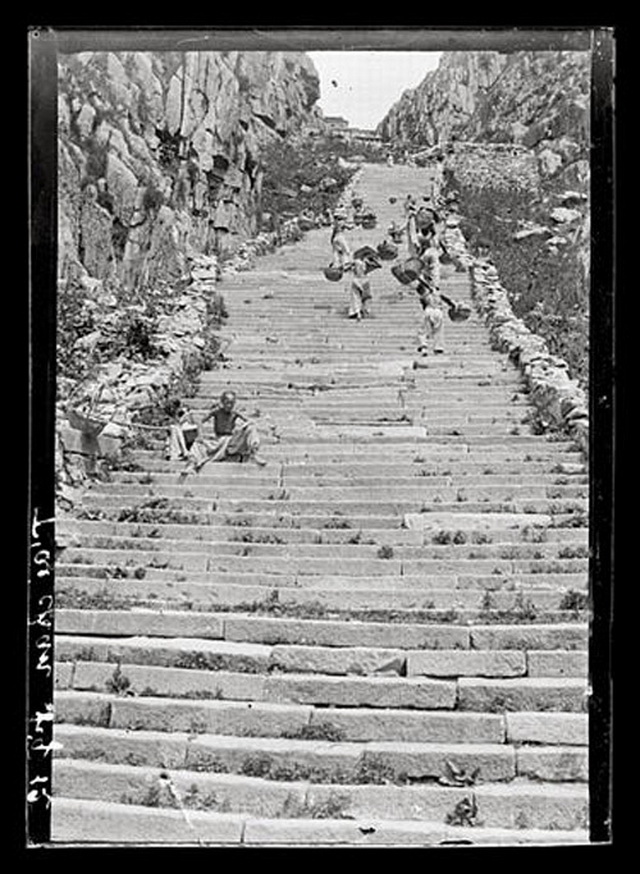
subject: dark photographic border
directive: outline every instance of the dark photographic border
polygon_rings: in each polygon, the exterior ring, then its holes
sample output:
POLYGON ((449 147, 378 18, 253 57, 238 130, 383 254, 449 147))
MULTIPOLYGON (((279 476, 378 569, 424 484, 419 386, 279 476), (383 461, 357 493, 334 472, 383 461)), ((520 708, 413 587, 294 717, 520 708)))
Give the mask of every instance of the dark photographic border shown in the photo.
POLYGON ((41 846, 49 842, 53 713, 55 504, 54 497, 54 455, 56 348, 57 169, 57 54, 101 50, 163 51, 168 50, 212 51, 229 50, 392 50, 451 51, 592 50, 591 111, 591 177, 592 199, 590 359, 598 365, 591 367, 590 402, 590 553, 591 630, 589 650, 590 680, 589 727, 591 838, 594 843, 611 841, 611 723, 612 690, 611 655, 613 543, 615 297, 614 246, 614 151, 613 126, 614 34, 612 28, 576 27, 444 27, 266 26, 223 26, 188 28, 127 25, 92 28, 67 26, 29 29, 29 256, 30 402, 28 510, 29 540, 28 622, 26 656, 27 680, 26 830, 28 846, 41 846))

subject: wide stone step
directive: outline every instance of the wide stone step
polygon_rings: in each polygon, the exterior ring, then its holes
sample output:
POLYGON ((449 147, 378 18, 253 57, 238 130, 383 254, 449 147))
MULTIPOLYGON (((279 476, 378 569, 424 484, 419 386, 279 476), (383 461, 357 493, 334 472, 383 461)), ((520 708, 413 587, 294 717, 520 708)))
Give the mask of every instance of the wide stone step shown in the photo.
MULTIPOLYGON (((100 581, 115 581, 124 585, 140 580, 162 584, 217 585, 235 585, 247 587, 247 591, 257 586, 265 586, 277 589, 284 588, 299 589, 303 596, 306 590, 322 588, 331 589, 335 592, 378 590, 391 589, 418 597, 422 589, 427 597, 433 590, 445 587, 454 590, 481 592, 516 592, 530 588, 545 588, 549 591, 561 594, 575 590, 584 591, 588 583, 587 571, 575 573, 540 573, 476 574, 472 573, 424 574, 393 576, 388 574, 347 576, 341 573, 319 574, 270 573, 264 570, 218 571, 212 572, 191 570, 161 562, 156 566, 146 567, 105 562, 101 564, 71 563, 58 566, 60 578, 90 578, 100 581)), ((182 590, 176 585, 176 591, 182 590)))
MULTIPOLYGON (((482 828, 473 830, 473 841, 466 836, 468 829, 431 823, 366 820, 270 819, 248 818, 242 814, 228 814, 193 810, 187 818, 182 811, 92 800, 56 798, 52 806, 53 841, 77 843, 139 843, 214 846, 366 846, 423 846, 457 844, 502 844, 541 845, 558 842, 557 832, 548 830, 528 829, 512 832, 508 829, 482 828)), ((586 831, 567 832, 561 843, 588 842, 586 831)))
POLYGON ((299 619, 259 617, 248 614, 221 614, 197 612, 158 612, 150 610, 61 610, 56 627, 60 634, 93 634, 99 636, 124 636, 137 629, 140 635, 190 637, 212 640, 221 639, 230 641, 272 644, 301 644, 318 647, 375 647, 401 649, 445 650, 437 656, 423 654, 409 660, 415 663, 415 668, 441 664, 440 670, 455 666, 457 658, 463 661, 466 656, 448 651, 474 649, 467 657, 480 659, 480 650, 492 650, 491 656, 499 659, 499 650, 587 650, 587 628, 584 622, 523 625, 475 625, 470 627, 451 624, 420 624, 299 619))
POLYGON ((403 648, 469 649, 470 641, 469 629, 452 625, 421 625, 327 621, 266 618, 237 614, 232 615, 196 612, 160 612, 149 610, 79 610, 59 609, 57 613, 56 629, 58 633, 68 635, 120 636, 133 634, 164 637, 169 636, 220 639, 239 642, 280 643, 302 643, 312 645, 341 647, 358 646, 403 648))
MULTIPOLYGON (((510 781, 517 777, 515 748, 506 744, 425 743, 388 741, 343 742, 266 737, 240 737, 207 734, 195 730, 170 732, 139 729, 133 732, 117 728, 106 728, 57 723, 54 732, 58 756, 103 761, 115 764, 129 764, 133 758, 136 764, 150 767, 183 768, 194 771, 234 773, 277 780, 309 780, 313 782, 366 783, 369 770, 383 772, 390 782, 406 782, 413 779, 438 781, 447 777, 447 761, 468 774, 475 770, 479 782, 510 781)), ((584 748, 576 748, 575 755, 584 757, 584 748)), ((530 769, 535 759, 529 759, 530 769)))
POLYGON ((457 688, 455 681, 416 677, 381 676, 323 676, 304 674, 262 674, 222 669, 204 670, 195 659, 190 662, 191 667, 172 667, 168 660, 160 664, 153 664, 150 656, 140 660, 137 652, 117 653, 120 657, 116 663, 104 661, 104 650, 91 650, 86 644, 84 649, 78 646, 57 651, 57 658, 77 661, 64 670, 70 671, 66 677, 67 685, 78 690, 107 692, 124 686, 134 694, 258 701, 286 704, 304 704, 325 707, 369 707, 379 709, 453 710, 456 704, 457 688), (124 655, 139 662, 125 662, 124 655))
POLYGON ((469 558, 451 559, 392 558, 385 555, 395 555, 394 550, 372 558, 296 556, 290 553, 278 556, 268 554, 268 544, 248 544, 236 551, 243 554, 224 554, 223 546, 207 548, 205 544, 199 551, 174 551, 159 543, 150 551, 127 549, 69 548, 66 558, 69 563, 113 565, 131 568, 133 574, 136 567, 153 567, 205 573, 263 573, 301 575, 331 575, 339 570, 341 576, 383 576, 427 574, 432 575, 450 575, 471 574, 478 575, 530 573, 579 573, 588 570, 588 561, 580 559, 544 560, 517 560, 494 558, 481 559, 469 558))
POLYGON ((458 709, 468 711, 502 712, 506 710, 529 711, 552 711, 585 712, 588 702, 588 688, 585 680, 580 678, 540 678, 494 679, 460 678, 458 682, 458 709))
MULTIPOLYGON (((297 445, 287 446, 286 451, 277 443, 266 443, 271 458, 267 460, 297 464, 309 463, 318 465, 349 464, 361 465, 365 463, 370 465, 409 464, 456 462, 481 464, 485 466, 511 462, 517 464, 544 463, 556 466, 564 463, 581 464, 581 453, 571 442, 539 444, 534 451, 516 446, 471 447, 464 444, 415 442, 395 445, 391 459, 388 449, 369 446, 365 454, 360 445, 348 443, 331 445, 321 444, 306 444, 302 437, 297 445)), ((161 451, 138 451, 133 455, 144 463, 149 458, 161 461, 161 451)), ((241 466, 226 464, 217 465, 214 470, 240 470, 241 466)))
POLYGON ((93 801, 101 812, 105 803, 124 807, 122 821, 139 805, 150 815, 167 811, 177 802, 165 783, 170 780, 175 793, 189 812, 189 820, 197 814, 212 816, 211 811, 234 811, 265 818, 261 834, 277 841, 279 825, 284 827, 289 840, 299 841, 300 833, 295 834, 294 827, 310 828, 303 812, 314 819, 313 826, 331 828, 329 836, 336 825, 353 827, 363 817, 369 830, 372 818, 391 820, 395 823, 407 821, 416 828, 424 823, 440 823, 449 839, 472 839, 485 829, 508 829, 507 842, 516 841, 518 836, 534 828, 548 829, 558 842, 578 836, 585 840, 588 820, 588 803, 586 789, 579 784, 543 786, 527 781, 464 788, 440 786, 347 785, 338 787, 300 782, 283 782, 232 774, 208 774, 174 769, 164 777, 152 768, 58 759, 54 769, 55 804, 71 804, 64 796, 71 796, 77 808, 93 801), (326 821, 314 818, 330 811, 339 816, 354 816, 355 820, 326 821), (463 822, 465 826, 446 825, 447 818, 463 822), (299 816, 295 821, 285 819, 287 813, 299 816))
POLYGON ((158 638, 140 636, 119 638, 73 635, 56 635, 56 657, 62 661, 95 661, 115 664, 115 673, 118 674, 117 665, 125 660, 140 664, 176 667, 188 667, 208 671, 222 671, 227 670, 251 673, 265 673, 270 665, 271 647, 254 644, 243 644, 220 640, 184 638, 158 638))
MULTIPOLYGON (((318 543, 321 536, 323 542, 329 544, 368 542, 379 544, 386 542, 419 545, 438 544, 444 539, 453 545, 440 548, 454 550, 465 544, 495 550, 512 544, 554 555, 567 544, 588 547, 588 528, 492 528, 489 535, 486 529, 457 528, 452 532, 444 525, 439 529, 376 528, 357 530, 321 527, 294 528, 224 525, 201 526, 187 524, 128 522, 67 518, 57 522, 57 537, 72 544, 75 537, 82 537, 85 544, 91 543, 91 537, 125 537, 141 540, 160 539, 213 542, 234 541, 288 543, 318 543), (237 532, 236 528, 248 528, 237 532)), ((446 520, 447 524, 458 519, 446 520)))
MULTIPOLYGON (((299 525, 318 527, 318 516, 326 517, 319 527, 327 527, 327 517, 341 517, 347 523, 341 527, 402 527, 404 515, 456 513, 467 516, 471 514, 503 514, 504 524, 517 525, 553 524, 558 527, 584 526, 588 505, 587 498, 539 499, 524 496, 517 500, 470 500, 464 495, 449 503, 436 495, 430 501, 423 497, 412 501, 363 501, 291 500, 282 489, 277 497, 265 500, 221 497, 200 498, 183 496, 173 498, 168 508, 157 507, 155 514, 159 520, 207 524, 213 523, 224 514, 241 514, 254 517, 254 525, 273 526, 276 519, 295 518, 299 525)), ((123 510, 148 509, 148 502, 156 499, 116 494, 90 493, 84 496, 83 509, 89 511, 102 510, 117 519, 123 510)), ((425 526, 432 521, 425 515, 425 526)))
MULTIPOLYGON (((411 530, 401 529, 393 530, 369 537, 353 531, 347 539, 344 532, 350 529, 319 529, 315 532, 304 531, 308 538, 290 538, 279 533, 261 535, 258 529, 234 530, 230 525, 219 529, 218 537, 200 538, 192 533, 192 539, 163 537, 156 531, 154 537, 145 537, 135 530, 130 534, 82 534, 83 549, 149 551, 171 550, 193 552, 205 552, 210 555, 248 555, 353 558, 379 558, 381 549, 392 549, 394 557, 404 560, 418 559, 429 560, 453 559, 458 560, 489 559, 547 561, 584 559, 588 557, 588 546, 575 540, 546 543, 518 543, 515 536, 509 541, 498 544, 473 543, 473 538, 460 529, 452 531, 440 529, 411 530), (339 530, 341 537, 330 536, 339 530), (441 540, 450 545, 439 545, 441 540)), ((301 529, 291 529, 288 534, 299 531, 303 533, 301 529)))
MULTIPOLYGON (((278 484, 274 481, 257 484, 246 480, 214 486, 200 483, 198 476, 193 476, 186 483, 153 483, 156 496, 160 489, 163 497, 174 498, 191 497, 202 500, 219 498, 224 501, 248 499, 253 500, 274 500, 300 502, 318 501, 355 502, 364 500, 379 501, 382 496, 387 501, 408 502, 423 499, 432 501, 437 495, 443 503, 490 500, 495 501, 562 499, 585 499, 588 495, 588 485, 548 485, 534 482, 515 482, 459 485, 453 477, 444 485, 431 484, 429 477, 417 478, 409 484, 394 484, 386 481, 368 486, 346 481, 336 486, 328 482, 308 480, 300 485, 289 482, 278 484)), ((128 498, 149 499, 149 483, 117 482, 97 484, 93 491, 93 497, 116 495, 125 502, 128 498)))
MULTIPOLYGON (((272 481, 274 476, 293 477, 320 476, 326 479, 352 477, 375 478, 388 477, 401 479, 418 476, 441 477, 453 477, 453 465, 445 460, 437 461, 413 460, 421 454, 414 451, 414 458, 396 462, 381 459, 380 463, 345 459, 336 459, 326 465, 303 460, 296 462, 282 460, 278 474, 268 468, 259 472, 249 465, 212 464, 204 467, 199 476, 202 483, 235 482, 245 479, 258 482, 263 480, 272 481)), ((467 477, 504 476, 533 478, 539 475, 543 483, 549 477, 554 485, 558 479, 566 479, 570 483, 584 484, 590 482, 585 464, 558 464, 551 458, 544 462, 523 462, 502 460, 494 466, 485 461, 465 461, 461 457, 455 459, 455 476, 458 481, 467 482, 467 477)), ((111 475, 115 481, 122 477, 135 475, 140 479, 151 475, 155 478, 180 473, 184 466, 183 462, 165 460, 149 452, 137 451, 132 453, 135 459, 140 459, 140 472, 112 470, 111 475)))
MULTIPOLYGON (((316 709, 311 706, 238 701, 177 699, 165 697, 115 697, 109 694, 68 690, 58 692, 56 699, 56 722, 133 730, 202 733, 243 737, 292 737, 352 741, 382 741, 428 743, 479 743, 502 744, 506 739, 504 715, 445 712, 419 712, 397 709, 378 711, 367 709, 316 709)), ((586 738, 586 716, 579 714, 561 714, 579 720, 586 738)), ((551 745, 568 743, 552 737, 551 745)), ((576 722, 572 734, 577 737, 579 727, 576 722)))
POLYGON ((521 584, 517 590, 502 591, 478 586, 474 588, 456 588, 454 579, 448 588, 421 587, 403 588, 397 580, 395 585, 385 580, 376 589, 371 582, 356 588, 299 586, 276 586, 242 583, 176 581, 169 579, 110 579, 62 575, 58 571, 56 596, 58 608, 77 606, 87 609, 130 609, 133 605, 154 607, 158 610, 205 610, 230 609, 262 611, 267 614, 275 592, 282 612, 304 612, 310 615, 333 614, 337 611, 350 611, 355 619, 360 618, 358 611, 378 611, 380 615, 410 622, 422 617, 426 610, 455 611, 463 621, 479 621, 488 610, 522 612, 524 604, 535 611, 537 617, 553 612, 560 618, 570 618, 568 609, 563 617, 560 607, 571 597, 574 604, 580 604, 580 596, 586 604, 587 574, 580 578, 572 574, 573 585, 562 588, 544 588, 521 584))

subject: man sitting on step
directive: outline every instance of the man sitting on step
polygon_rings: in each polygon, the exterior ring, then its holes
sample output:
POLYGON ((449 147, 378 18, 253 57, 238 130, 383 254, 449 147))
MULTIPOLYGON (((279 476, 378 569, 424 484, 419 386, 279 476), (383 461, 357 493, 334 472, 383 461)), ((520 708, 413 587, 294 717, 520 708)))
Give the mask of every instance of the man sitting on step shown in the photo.
POLYGON ((263 467, 267 462, 258 455, 260 440, 256 427, 241 413, 234 409, 237 395, 232 391, 224 391, 221 396, 218 404, 214 405, 200 423, 201 429, 209 419, 213 419, 214 440, 206 440, 199 436, 195 441, 189 451, 189 463, 181 478, 192 472, 198 472, 207 462, 214 461, 233 460, 241 462, 252 461, 263 467))

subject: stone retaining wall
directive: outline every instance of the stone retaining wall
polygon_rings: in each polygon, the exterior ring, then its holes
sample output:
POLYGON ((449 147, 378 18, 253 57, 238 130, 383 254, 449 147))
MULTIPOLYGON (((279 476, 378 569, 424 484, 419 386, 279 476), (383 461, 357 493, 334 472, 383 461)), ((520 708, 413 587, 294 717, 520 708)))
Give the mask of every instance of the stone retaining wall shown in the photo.
POLYGON ((478 311, 488 328, 493 348, 507 353, 523 372, 532 399, 544 424, 569 434, 579 446, 587 459, 589 455, 589 415, 586 395, 575 380, 569 379, 567 362, 551 354, 545 341, 527 328, 522 319, 516 317, 511 307, 506 290, 502 286, 496 269, 488 260, 474 257, 469 253, 464 237, 458 226, 459 217, 451 214, 446 221, 445 243, 452 258, 469 271, 472 284, 472 294, 478 311))
MULTIPOLYGON (((81 413, 94 399, 93 418, 108 423, 97 437, 98 455, 114 458, 120 454, 124 442, 137 432, 132 424, 135 412, 160 403, 175 382, 203 368, 208 328, 207 298, 216 292, 219 268, 216 256, 192 255, 188 265, 190 283, 182 293, 169 293, 163 302, 164 312, 157 317, 152 340, 160 355, 148 361, 136 361, 123 355, 98 366, 93 377, 79 388, 69 380, 59 379, 56 413, 56 467, 58 496, 73 503, 76 487, 81 487, 86 480, 85 459, 82 454, 86 450, 87 442, 81 431, 71 427, 65 410, 70 397, 76 396, 81 413)), ((122 312, 114 298, 107 293, 100 281, 85 276, 87 297, 99 314, 98 324, 104 332, 112 319, 122 312)), ((100 333, 99 329, 76 342, 78 354, 91 354, 91 344, 97 342, 100 333)))

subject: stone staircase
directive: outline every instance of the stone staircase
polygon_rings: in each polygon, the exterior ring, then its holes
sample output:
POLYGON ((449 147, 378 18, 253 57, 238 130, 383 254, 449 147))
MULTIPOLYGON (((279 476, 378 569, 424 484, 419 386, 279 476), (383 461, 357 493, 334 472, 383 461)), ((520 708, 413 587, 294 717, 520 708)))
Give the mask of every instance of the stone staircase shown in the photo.
MULTIPOLYGON (((229 362, 204 375, 192 406, 200 414, 228 386, 239 392, 239 406, 260 425, 267 465, 211 464, 181 484, 180 464, 164 461, 161 448, 136 452, 140 471, 119 472, 86 492, 82 517, 62 528, 73 539, 57 562, 56 715, 52 840, 59 841, 289 845, 391 845, 588 842, 587 679, 588 475, 580 452, 567 440, 532 434, 526 388, 506 357, 492 350, 480 320, 447 325, 446 354, 414 361, 419 306, 414 291, 399 286, 387 269, 372 274, 375 318, 358 323, 347 320, 345 286, 326 282, 319 269, 328 262, 329 230, 322 229, 260 261, 256 270, 226 278, 221 287, 228 309, 229 362)), ((426 170, 368 165, 358 186, 380 219, 376 231, 352 231, 354 243, 378 242, 409 190, 421 195, 429 178, 426 170)), ((445 266, 443 288, 456 299, 469 300, 468 276, 445 266)))

